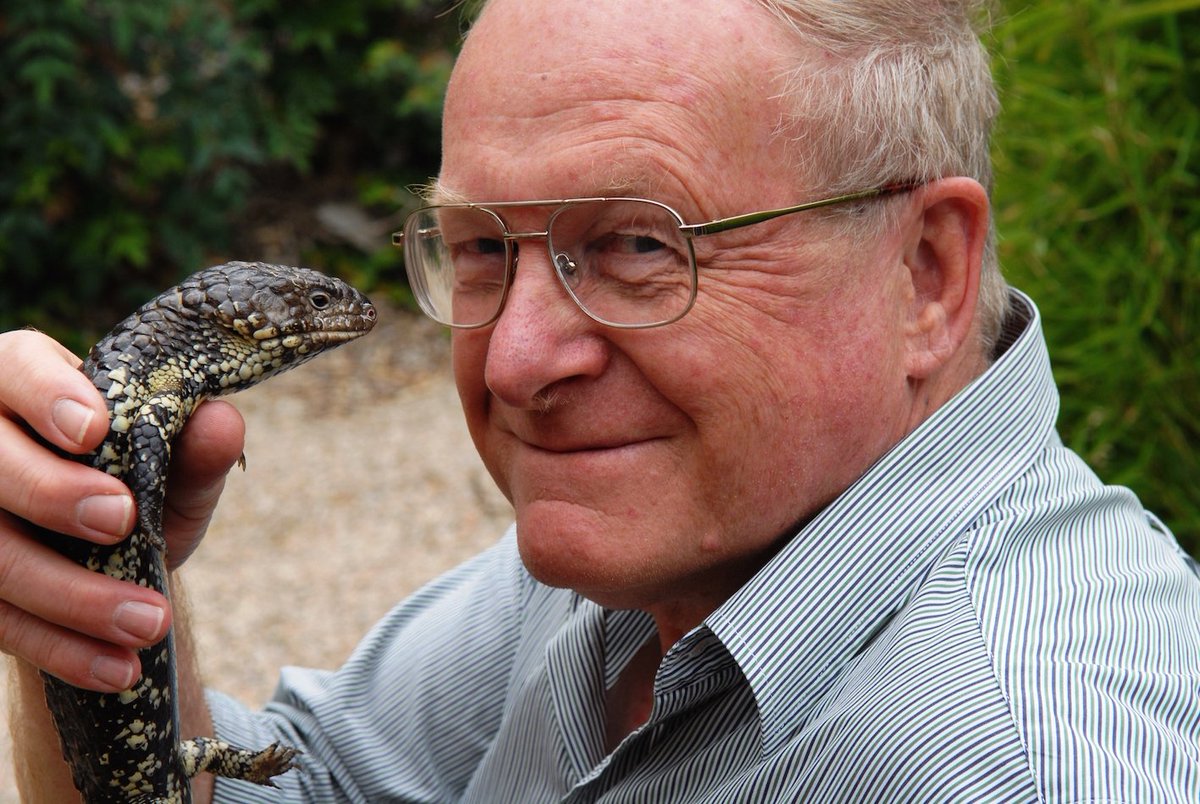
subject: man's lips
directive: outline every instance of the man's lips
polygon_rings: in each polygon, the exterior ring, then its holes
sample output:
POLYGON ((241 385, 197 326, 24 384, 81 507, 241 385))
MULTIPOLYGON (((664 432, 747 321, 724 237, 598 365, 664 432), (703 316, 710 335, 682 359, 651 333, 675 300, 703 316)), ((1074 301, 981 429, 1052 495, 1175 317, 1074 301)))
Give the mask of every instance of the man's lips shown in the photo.
POLYGON ((575 454, 598 453, 640 446, 666 438, 663 431, 652 427, 629 427, 617 432, 597 426, 588 426, 592 422, 584 421, 576 425, 561 421, 508 419, 506 417, 492 422, 500 432, 524 446, 540 452, 552 454, 575 454))
POLYGON ((513 436, 525 446, 541 452, 556 454, 572 454, 595 453, 636 447, 660 440, 658 437, 646 437, 632 438, 626 437, 607 439, 588 439, 584 440, 566 439, 527 438, 512 432, 513 436))
POLYGON ((670 417, 656 414, 640 416, 628 416, 615 428, 614 421, 617 417, 607 410, 604 414, 592 414, 593 408, 558 409, 547 413, 533 413, 495 405, 490 412, 489 422, 491 431, 534 451, 555 455, 601 453, 640 447, 666 440, 679 430, 679 423, 670 417))

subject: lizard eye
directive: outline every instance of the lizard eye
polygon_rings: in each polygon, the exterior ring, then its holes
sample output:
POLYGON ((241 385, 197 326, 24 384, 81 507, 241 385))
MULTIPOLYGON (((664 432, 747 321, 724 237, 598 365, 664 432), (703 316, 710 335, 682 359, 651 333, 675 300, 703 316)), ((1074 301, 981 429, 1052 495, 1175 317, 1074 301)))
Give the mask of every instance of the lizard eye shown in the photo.
POLYGON ((323 291, 313 291, 309 297, 310 304, 317 310, 322 310, 329 306, 331 299, 330 295, 323 291))

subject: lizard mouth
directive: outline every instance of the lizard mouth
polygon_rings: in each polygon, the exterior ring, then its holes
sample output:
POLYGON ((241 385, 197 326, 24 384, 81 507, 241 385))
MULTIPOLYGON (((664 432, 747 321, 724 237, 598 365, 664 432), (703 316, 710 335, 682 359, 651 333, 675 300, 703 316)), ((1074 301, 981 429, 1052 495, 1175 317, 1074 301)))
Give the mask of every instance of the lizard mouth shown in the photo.
POLYGON ((363 304, 361 310, 355 310, 323 320, 318 328, 310 333, 313 341, 332 344, 346 342, 365 335, 373 329, 377 322, 377 310, 368 302, 363 304))
POLYGON ((334 345, 348 342, 359 338, 366 334, 371 330, 368 328, 354 330, 345 330, 323 331, 311 333, 310 343, 325 345, 334 345))

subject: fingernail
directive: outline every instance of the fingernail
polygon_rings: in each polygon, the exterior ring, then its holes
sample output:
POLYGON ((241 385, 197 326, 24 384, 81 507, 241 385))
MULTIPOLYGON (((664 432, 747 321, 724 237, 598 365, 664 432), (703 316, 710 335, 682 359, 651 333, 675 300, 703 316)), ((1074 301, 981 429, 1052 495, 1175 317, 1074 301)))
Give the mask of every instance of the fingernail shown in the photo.
POLYGON ((134 680, 134 669, 132 664, 126 661, 109 656, 99 656, 93 660, 90 667, 92 676, 97 680, 117 690, 125 690, 130 688, 134 680))
POLYGON ((141 601, 130 601, 119 606, 114 616, 116 626, 129 635, 141 640, 150 640, 158 637, 165 614, 161 608, 141 601))
POLYGON ((94 411, 89 407, 69 398, 62 398, 55 402, 52 409, 52 421, 64 436, 76 444, 81 444, 91 421, 94 417, 94 411))
POLYGON ((127 495, 115 495, 96 495, 85 498, 78 503, 77 516, 79 523, 83 526, 116 537, 124 537, 132 526, 133 500, 127 495))

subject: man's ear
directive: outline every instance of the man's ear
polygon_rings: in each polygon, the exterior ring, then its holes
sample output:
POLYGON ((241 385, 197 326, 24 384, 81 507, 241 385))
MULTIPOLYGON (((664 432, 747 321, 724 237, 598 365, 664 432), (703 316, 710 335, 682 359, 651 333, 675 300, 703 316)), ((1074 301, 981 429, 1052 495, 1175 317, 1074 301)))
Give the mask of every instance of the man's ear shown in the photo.
POLYGON ((989 224, 989 204, 986 191, 978 182, 968 178, 958 177, 930 182, 916 190, 917 208, 909 219, 909 233, 905 250, 905 262, 912 285, 912 303, 907 328, 906 370, 910 378, 919 380, 928 378, 953 360, 965 348, 972 348, 968 341, 976 331, 974 321, 982 261, 989 224))

